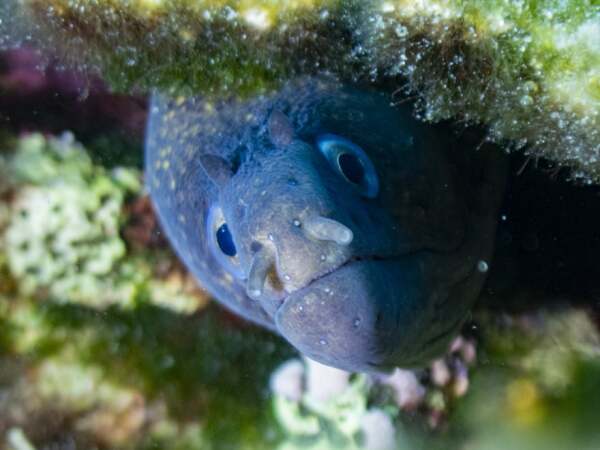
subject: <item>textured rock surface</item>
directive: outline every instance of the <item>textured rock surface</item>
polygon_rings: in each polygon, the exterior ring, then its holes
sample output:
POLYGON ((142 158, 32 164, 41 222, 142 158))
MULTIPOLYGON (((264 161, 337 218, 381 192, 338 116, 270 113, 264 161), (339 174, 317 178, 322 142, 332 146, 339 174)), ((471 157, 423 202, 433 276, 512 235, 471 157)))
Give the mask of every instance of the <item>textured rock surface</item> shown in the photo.
POLYGON ((20 27, 14 26, 16 3, 11 0, 3 6, 0 44, 28 41, 60 52, 66 61, 84 69, 97 69, 116 89, 127 90, 155 87, 211 94, 252 94, 272 88, 296 74, 329 71, 346 78, 376 81, 398 91, 400 101, 407 92, 418 96, 419 114, 426 120, 450 119, 489 126, 488 138, 512 148, 523 148, 535 158, 542 156, 574 167, 573 175, 588 180, 600 180, 600 6, 592 0, 531 0, 415 1, 407 0, 358 2, 350 0, 288 1, 275 3, 266 1, 173 0, 107 1, 25 0, 18 12, 25 16, 20 27))

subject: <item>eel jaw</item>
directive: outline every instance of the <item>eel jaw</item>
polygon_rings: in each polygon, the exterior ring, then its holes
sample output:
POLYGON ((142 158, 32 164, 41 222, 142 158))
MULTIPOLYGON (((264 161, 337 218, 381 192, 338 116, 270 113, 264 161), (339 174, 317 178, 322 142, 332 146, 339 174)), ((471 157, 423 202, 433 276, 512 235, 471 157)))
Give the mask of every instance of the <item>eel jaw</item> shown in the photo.
POLYGON ((306 286, 289 294, 279 306, 274 317, 276 326, 280 333, 305 355, 324 364, 351 371, 372 371, 388 365, 388 360, 392 353, 397 353, 398 348, 411 349, 411 340, 415 340, 414 330, 422 326, 422 316, 426 311, 423 297, 427 291, 419 256, 410 254, 393 259, 371 258, 358 258, 352 259, 325 275, 314 280, 306 286))

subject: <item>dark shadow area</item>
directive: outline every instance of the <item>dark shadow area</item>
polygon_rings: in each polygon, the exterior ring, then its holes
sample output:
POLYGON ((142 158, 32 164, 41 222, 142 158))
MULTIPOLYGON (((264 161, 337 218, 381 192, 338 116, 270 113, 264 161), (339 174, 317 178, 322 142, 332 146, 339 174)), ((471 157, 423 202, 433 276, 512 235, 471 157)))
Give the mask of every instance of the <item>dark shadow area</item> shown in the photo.
POLYGON ((598 309, 600 298, 600 265, 597 260, 600 255, 600 187, 582 185, 567 178, 569 172, 565 169, 560 171, 545 161, 528 160, 524 155, 512 155, 507 191, 500 217, 494 262, 484 293, 484 306, 524 309, 543 305, 586 305, 598 309))
POLYGON ((0 52, 0 128, 14 133, 33 131, 54 134, 70 131, 91 150, 91 156, 107 167, 118 165, 142 167, 142 147, 146 116, 146 100, 144 95, 129 96, 110 93, 104 83, 97 77, 62 69, 59 64, 47 62, 33 50, 25 48, 0 52))

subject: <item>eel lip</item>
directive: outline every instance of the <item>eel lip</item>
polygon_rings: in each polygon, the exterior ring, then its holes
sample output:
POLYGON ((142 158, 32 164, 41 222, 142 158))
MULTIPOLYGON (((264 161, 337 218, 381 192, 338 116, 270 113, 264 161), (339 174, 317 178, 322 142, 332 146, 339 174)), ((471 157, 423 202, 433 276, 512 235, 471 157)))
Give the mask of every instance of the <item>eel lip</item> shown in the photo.
POLYGON ((396 332, 397 328, 406 329, 398 318, 403 315, 405 319, 409 315, 401 311, 406 304, 405 298, 417 298, 421 283, 413 283, 414 259, 410 258, 354 258, 328 273, 311 281, 308 285, 289 294, 280 305, 274 316, 276 326, 280 333, 302 353, 315 360, 328 365, 351 371, 371 371, 384 364, 391 349, 397 347, 396 332))
POLYGON ((314 278, 307 283, 302 287, 294 291, 288 293, 284 297, 280 299, 280 303, 277 309, 277 311, 287 302, 290 297, 300 294, 304 291, 311 288, 314 284, 319 282, 334 274, 338 271, 359 262, 376 261, 394 261, 399 257, 365 256, 353 256, 341 264, 336 266, 314 278))

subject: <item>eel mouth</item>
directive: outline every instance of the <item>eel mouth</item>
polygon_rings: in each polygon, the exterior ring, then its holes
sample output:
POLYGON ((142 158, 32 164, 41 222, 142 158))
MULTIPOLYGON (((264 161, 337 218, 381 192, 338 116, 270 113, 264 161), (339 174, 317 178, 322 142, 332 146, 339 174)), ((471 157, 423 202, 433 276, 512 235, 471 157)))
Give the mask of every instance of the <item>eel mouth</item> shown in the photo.
POLYGON ((273 315, 276 330, 303 354, 321 363, 351 371, 369 371, 388 366, 392 361, 395 365, 418 366, 426 360, 444 351, 448 341, 460 326, 464 317, 462 303, 448 303, 445 294, 450 287, 438 280, 431 270, 430 264, 438 264, 422 252, 383 258, 375 256, 350 258, 335 269, 314 279, 310 283, 286 296, 273 315))
POLYGON ((287 292, 287 294, 280 299, 279 304, 276 310, 276 314, 284 305, 290 297, 301 294, 302 292, 310 289, 314 285, 326 279, 339 271, 358 263, 364 262, 383 261, 393 262, 398 260, 401 256, 391 256, 387 257, 375 255, 370 255, 368 256, 353 256, 349 258, 340 265, 336 266, 312 279, 302 287, 291 292, 287 292))
POLYGON ((398 332, 412 334, 415 316, 420 310, 414 307, 422 302, 426 289, 417 255, 405 255, 401 257, 380 257, 374 256, 350 258, 338 267, 314 279, 310 283, 286 296, 274 313, 274 321, 277 329, 287 340, 304 354, 318 361, 338 368, 370 370, 385 363, 390 353, 398 344, 398 332))

